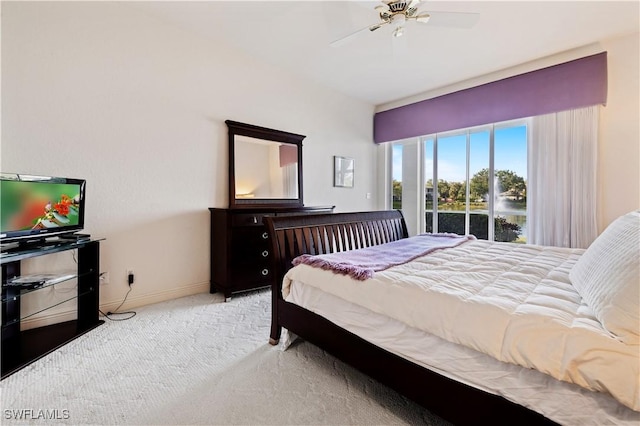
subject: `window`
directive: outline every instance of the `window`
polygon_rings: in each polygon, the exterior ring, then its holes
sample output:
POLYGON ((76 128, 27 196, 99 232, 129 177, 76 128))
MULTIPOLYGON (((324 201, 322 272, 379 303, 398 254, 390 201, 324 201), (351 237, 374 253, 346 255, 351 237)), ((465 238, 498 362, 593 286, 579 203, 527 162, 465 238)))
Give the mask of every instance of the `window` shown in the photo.
MULTIPOLYGON (((420 139, 418 152, 423 152, 421 167, 417 168, 422 171, 421 184, 417 188, 424 188, 423 213, 418 213, 423 217, 411 218, 411 211, 403 211, 407 220, 415 220, 418 225, 424 217, 424 227, 418 226, 426 232, 447 232, 459 234, 474 234, 477 238, 499 241, 526 242, 527 124, 523 121, 519 121, 432 135, 420 139)), ((402 171, 402 161, 405 150, 414 156, 415 150, 407 150, 408 141, 392 145, 393 208, 403 209, 401 194, 399 200, 396 193, 402 194, 403 180, 412 178, 402 171)), ((406 189, 412 185, 404 185, 406 198, 406 189)))
POLYGON ((494 204, 493 208, 495 220, 495 241, 505 241, 526 242, 527 198, 527 125, 521 125, 495 129, 494 136, 494 204))
POLYGON ((392 199, 391 203, 393 209, 402 210, 402 165, 403 145, 399 143, 392 144, 392 162, 391 166, 392 170, 391 172, 392 180, 392 199))

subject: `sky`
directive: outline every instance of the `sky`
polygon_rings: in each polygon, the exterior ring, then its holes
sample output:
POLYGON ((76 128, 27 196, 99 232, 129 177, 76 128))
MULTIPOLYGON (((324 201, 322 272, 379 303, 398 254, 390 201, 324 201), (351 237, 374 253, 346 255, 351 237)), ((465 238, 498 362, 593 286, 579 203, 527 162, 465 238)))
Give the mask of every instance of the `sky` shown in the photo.
MULTIPOLYGON (((527 176, 526 144, 527 140, 527 134, 526 125, 495 130, 494 151, 495 170, 510 170, 526 180, 527 176)), ((466 152, 466 135, 446 137, 438 137, 438 179, 456 182, 465 182, 466 152)), ((483 168, 489 168, 489 131, 470 134, 470 177, 483 168)), ((401 161, 402 145, 393 145, 393 179, 401 181, 402 168, 401 161)), ((427 180, 432 174, 433 142, 427 141, 425 149, 425 171, 427 180)))

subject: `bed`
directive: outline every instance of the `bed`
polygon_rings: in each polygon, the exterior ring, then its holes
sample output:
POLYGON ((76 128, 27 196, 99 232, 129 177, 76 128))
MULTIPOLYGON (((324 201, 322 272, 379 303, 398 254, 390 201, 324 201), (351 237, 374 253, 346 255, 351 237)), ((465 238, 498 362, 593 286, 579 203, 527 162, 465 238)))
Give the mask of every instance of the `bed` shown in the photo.
POLYGON ((634 211, 618 219, 586 250, 488 242, 469 237, 409 236, 400 211, 371 212, 265 218, 275 258, 270 344, 279 344, 281 337, 300 336, 455 424, 632 424, 640 423, 638 340, 638 251, 640 213, 634 211), (406 255, 379 265, 385 251, 406 255), (518 287, 518 292, 507 291, 508 286, 518 287), (417 244, 426 245, 425 255, 417 244))

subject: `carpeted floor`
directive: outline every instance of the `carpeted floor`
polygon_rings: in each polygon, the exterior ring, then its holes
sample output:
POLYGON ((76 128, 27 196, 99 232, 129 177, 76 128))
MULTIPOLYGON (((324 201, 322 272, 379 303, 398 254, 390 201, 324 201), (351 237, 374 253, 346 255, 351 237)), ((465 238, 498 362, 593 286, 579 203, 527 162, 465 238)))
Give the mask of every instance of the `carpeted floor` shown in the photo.
POLYGON ((270 320, 270 291, 260 291, 237 296, 225 304, 221 295, 200 294, 141 308, 132 320, 109 322, 1 381, 2 424, 141 425, 164 424, 365 424, 369 425, 414 424, 444 425, 448 424, 427 411, 306 342, 298 341, 285 351, 268 344, 270 320))

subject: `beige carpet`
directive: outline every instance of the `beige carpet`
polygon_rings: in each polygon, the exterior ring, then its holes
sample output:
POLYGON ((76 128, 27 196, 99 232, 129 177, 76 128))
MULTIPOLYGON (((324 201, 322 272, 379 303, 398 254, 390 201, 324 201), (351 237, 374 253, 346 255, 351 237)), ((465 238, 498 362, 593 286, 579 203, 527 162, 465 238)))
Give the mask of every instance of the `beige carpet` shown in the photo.
POLYGON ((1 386, 2 424, 138 425, 155 424, 364 424, 370 425, 411 424, 445 425, 443 421, 417 405, 360 373, 306 342, 298 341, 285 352, 268 344, 270 317, 270 291, 259 291, 235 297, 225 304, 220 295, 201 294, 140 308, 137 316, 128 321, 116 322, 111 321, 2 381, 1 386))

